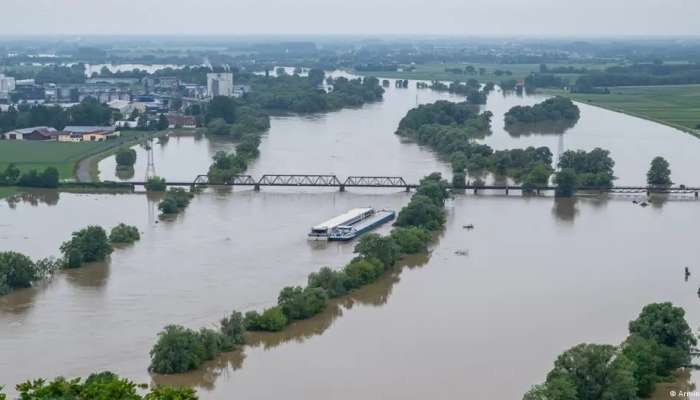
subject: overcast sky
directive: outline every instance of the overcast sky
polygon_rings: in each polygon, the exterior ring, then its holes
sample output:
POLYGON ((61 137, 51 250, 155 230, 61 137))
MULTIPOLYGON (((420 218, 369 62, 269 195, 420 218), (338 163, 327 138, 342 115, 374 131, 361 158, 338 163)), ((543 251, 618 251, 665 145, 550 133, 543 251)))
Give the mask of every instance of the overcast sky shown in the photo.
POLYGON ((700 35, 700 0, 390 0, 89 0, 0 0, 0 35, 51 34, 265 34, 376 34, 389 33, 476 35, 575 35, 579 36, 632 35, 700 35))

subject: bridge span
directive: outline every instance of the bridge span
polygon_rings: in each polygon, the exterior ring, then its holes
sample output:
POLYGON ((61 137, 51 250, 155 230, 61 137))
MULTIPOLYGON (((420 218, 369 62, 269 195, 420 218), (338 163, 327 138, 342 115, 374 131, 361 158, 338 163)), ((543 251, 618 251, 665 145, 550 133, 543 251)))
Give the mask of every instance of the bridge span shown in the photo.
MULTIPOLYGON (((175 186, 195 188, 210 186, 251 187, 258 192, 263 187, 329 187, 344 191, 349 188, 395 188, 409 191, 417 187, 418 183, 407 182, 403 177, 395 176, 350 176, 343 180, 332 174, 323 175, 313 174, 266 174, 257 179, 250 175, 236 175, 224 181, 210 181, 208 175, 198 175, 193 181, 167 182, 167 186, 175 186)), ((578 187, 577 192, 598 193, 629 194, 648 194, 657 193, 693 195, 697 199, 700 193, 700 187, 688 187, 684 185, 666 187, 638 186, 590 187, 578 187)), ((532 193, 552 192, 556 190, 556 186, 527 187, 522 185, 482 185, 468 184, 462 188, 449 188, 455 190, 465 190, 477 194, 484 191, 499 191, 507 195, 511 192, 532 193)), ((125 182, 133 186, 144 186, 146 182, 125 182)))

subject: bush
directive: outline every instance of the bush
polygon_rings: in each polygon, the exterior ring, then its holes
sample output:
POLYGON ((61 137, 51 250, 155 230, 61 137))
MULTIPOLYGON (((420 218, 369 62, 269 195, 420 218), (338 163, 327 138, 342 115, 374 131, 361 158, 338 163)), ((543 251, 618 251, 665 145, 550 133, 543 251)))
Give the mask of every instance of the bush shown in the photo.
POLYGON ((334 298, 342 296, 348 292, 346 287, 348 278, 344 271, 335 271, 328 267, 323 267, 317 272, 310 274, 308 278, 308 287, 313 288, 320 288, 324 289, 330 298, 334 298))
POLYGON ((384 268, 382 262, 376 259, 359 259, 351 262, 343 269, 348 278, 347 283, 347 289, 352 289, 360 287, 373 282, 383 274, 384 268))
POLYGON ((153 192, 164 192, 167 187, 166 180, 163 178, 155 176, 156 177, 151 177, 146 181, 145 186, 146 191, 153 192))
POLYGON ((158 341, 150 352, 151 360, 149 371, 157 373, 166 374, 181 373, 196 369, 206 360, 207 350, 204 345, 200 334, 196 332, 178 325, 168 325, 158 335, 158 341))
POLYGON ((89 226, 72 234, 72 239, 63 243, 60 248, 67 262, 67 267, 72 268, 79 267, 82 263, 89 262, 103 261, 113 250, 109 243, 107 235, 104 229, 99 226, 89 226))
POLYGON ((296 287, 285 287, 280 293, 278 297, 278 306, 289 321, 293 320, 306 319, 322 311, 326 306, 328 296, 324 289, 316 287, 308 287, 304 289, 298 286, 296 287))
POLYGON ((133 167, 136 161, 137 155, 136 150, 129 148, 120 148, 115 155, 116 162, 118 167, 133 167))
POLYGON ((57 188, 59 183, 59 173, 57 169, 53 167, 46 167, 42 173, 39 173, 33 169, 26 173, 21 175, 17 183, 18 186, 27 187, 50 188, 57 188))
POLYGON ((245 314, 244 325, 247 330, 252 331, 269 331, 273 332, 280 331, 285 328, 288 323, 287 318, 279 307, 272 307, 265 310, 260 314, 256 311, 250 311, 245 314))
POLYGON ((394 225, 398 227, 418 227, 423 228, 429 231, 435 231, 440 230, 445 221, 445 217, 443 208, 436 204, 428 197, 421 195, 414 195, 408 205, 401 209, 394 225))
POLYGON ((400 256, 400 248, 390 236, 381 236, 377 234, 368 234, 361 237, 353 252, 360 254, 359 255, 364 258, 374 258, 380 260, 386 268, 393 266, 400 256))
POLYGON ((193 196, 192 194, 184 189, 180 188, 171 188, 166 194, 163 199, 159 204, 158 209, 164 214, 173 214, 179 212, 179 210, 186 208, 189 204, 193 196))
MULTIPOLYGON (((58 399, 73 400, 94 399, 109 400, 197 400, 196 392, 189 388, 179 388, 160 386, 156 386, 142 397, 137 393, 148 388, 147 384, 140 385, 109 372, 104 372, 90 375, 83 383, 80 378, 70 380, 60 377, 50 381, 43 379, 38 379, 17 385, 17 391, 22 400, 43 400, 58 399)), ((0 394, 0 400, 4 399, 4 395, 0 394)))
POLYGON ((432 237, 430 233, 424 229, 418 227, 404 228, 398 228, 394 229, 391 233, 391 237, 398 246, 401 253, 408 254, 413 254, 423 252, 427 250, 428 244, 431 241, 432 237))
POLYGON ((233 351, 234 346, 230 338, 218 332, 208 328, 202 328, 198 333, 201 344, 204 350, 203 357, 203 361, 212 360, 223 352, 233 351))
POLYGON ((136 241, 140 240, 140 235, 138 230, 135 226, 131 226, 121 223, 111 230, 109 237, 110 243, 115 243, 130 244, 136 241))
POLYGON ((223 318, 220 322, 220 329, 222 334, 227 337, 231 340, 232 344, 237 345, 241 345, 245 343, 245 339, 244 335, 245 331, 244 319, 242 313, 235 311, 233 311, 230 316, 223 318))
POLYGON ((9 251, 5 252, 0 252, 0 296, 7 294, 12 290, 31 287, 32 282, 37 279, 37 271, 34 262, 26 256, 16 252, 9 251))

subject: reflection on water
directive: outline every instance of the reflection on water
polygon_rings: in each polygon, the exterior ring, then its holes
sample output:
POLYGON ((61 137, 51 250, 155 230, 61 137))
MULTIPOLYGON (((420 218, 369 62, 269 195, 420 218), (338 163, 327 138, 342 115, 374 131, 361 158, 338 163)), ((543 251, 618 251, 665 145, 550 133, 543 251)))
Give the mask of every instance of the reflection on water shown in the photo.
POLYGON ((41 189, 23 188, 20 192, 5 199, 8 206, 12 209, 16 208, 17 204, 21 202, 29 204, 33 206, 37 206, 40 204, 45 204, 51 206, 55 205, 58 203, 60 196, 58 191, 53 189, 41 189))
POLYGON ((416 255, 404 258, 397 269, 383 276, 374 283, 361 288, 341 298, 329 301, 326 309, 322 312, 309 319, 292 323, 284 330, 280 332, 251 332, 246 335, 246 346, 242 349, 234 352, 226 353, 214 360, 205 364, 200 370, 178 375, 163 375, 151 374, 153 384, 185 385, 211 391, 215 389, 216 379, 223 375, 227 375, 243 367, 246 348, 261 348, 265 350, 271 350, 277 347, 290 342, 301 344, 313 337, 321 335, 332 326, 335 320, 343 316, 345 312, 352 310, 355 305, 363 305, 379 307, 387 303, 393 288, 400 280, 400 275, 403 268, 411 269, 425 265, 430 260, 430 253, 422 255, 416 255))
POLYGON ((569 129, 576 125, 578 120, 571 121, 566 119, 565 121, 530 123, 513 124, 504 128, 512 137, 527 136, 535 134, 542 135, 549 135, 553 134, 556 135, 565 133, 569 129))
POLYGON ((569 222, 573 222, 578 212, 576 205, 577 199, 575 198, 555 198, 553 202, 553 214, 560 220, 569 222))

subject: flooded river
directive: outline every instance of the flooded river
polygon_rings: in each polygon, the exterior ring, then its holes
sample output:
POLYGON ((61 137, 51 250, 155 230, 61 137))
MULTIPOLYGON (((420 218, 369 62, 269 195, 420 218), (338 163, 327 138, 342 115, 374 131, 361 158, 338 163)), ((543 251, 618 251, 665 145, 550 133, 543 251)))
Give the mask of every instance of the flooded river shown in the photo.
MULTIPOLYGON (((193 385, 204 399, 267 399, 275 397, 318 399, 520 398, 530 385, 542 381, 558 353, 580 342, 619 343, 626 335, 627 324, 648 302, 671 301, 686 308, 692 328, 700 326, 698 302, 700 255, 695 244, 700 204, 692 200, 672 200, 641 209, 627 197, 589 198, 556 202, 552 198, 458 195, 448 205, 448 224, 429 256, 409 260, 403 270, 332 305, 327 311, 280 334, 254 335, 244 351, 227 354, 196 373, 166 377, 147 375, 148 353, 161 327, 172 322, 194 328, 213 325, 232 308, 244 311, 272 305, 282 286, 304 283, 307 275, 325 265, 339 267, 352 258, 352 244, 307 242, 304 236, 311 225, 355 206, 401 208, 410 196, 400 191, 264 190, 259 193, 247 190, 209 191, 195 197, 188 209, 174 220, 155 223, 157 198, 141 194, 97 195, 35 192, 16 202, 0 202, 0 250, 17 250, 36 258, 58 254, 59 244, 75 230, 92 223, 110 227, 122 221, 140 227, 142 241, 114 252, 109 263, 61 273, 44 285, 0 298, 0 386, 38 377, 79 376, 107 369, 138 381, 193 385), (683 278, 684 265, 694 273, 687 283, 683 278), (471 222, 475 230, 461 229, 471 222)), ((417 103, 444 98, 458 100, 450 95, 390 87, 382 103, 311 117, 275 117, 260 146, 261 156, 248 170, 254 177, 266 173, 334 173, 340 175, 401 175, 411 182, 432 171, 447 172, 449 168, 426 149, 402 141, 393 134, 400 118, 417 103)), ((562 136, 564 149, 604 147, 612 151, 620 184, 642 184, 649 160, 658 153, 669 158, 676 183, 697 184, 700 141, 668 127, 582 105, 582 120, 562 136)), ((157 173, 171 180, 188 179, 207 170, 212 153, 234 145, 192 137, 174 137, 153 149, 157 173)), ((486 107, 495 113, 493 135, 483 140, 495 148, 547 145, 557 154, 559 135, 512 135, 502 129, 502 114, 513 104, 532 104, 539 98, 493 95, 486 107)), ((113 157, 99 164, 103 180, 114 175, 113 157)), ((145 153, 140 149, 134 180, 145 175, 145 153)))

